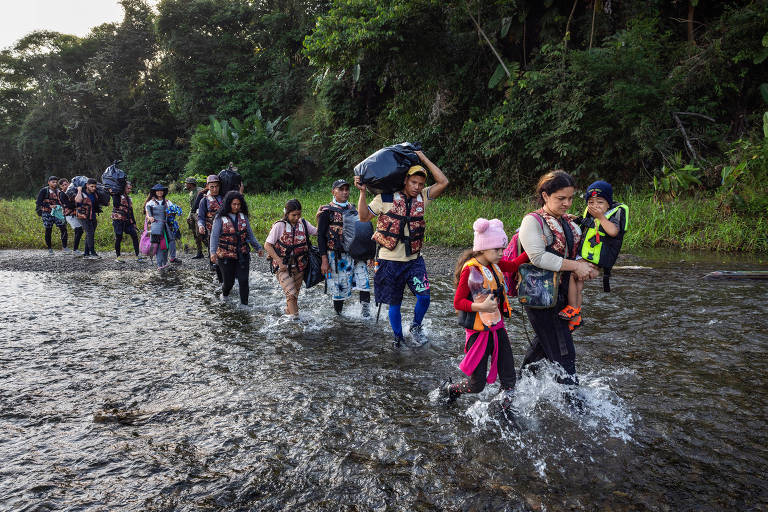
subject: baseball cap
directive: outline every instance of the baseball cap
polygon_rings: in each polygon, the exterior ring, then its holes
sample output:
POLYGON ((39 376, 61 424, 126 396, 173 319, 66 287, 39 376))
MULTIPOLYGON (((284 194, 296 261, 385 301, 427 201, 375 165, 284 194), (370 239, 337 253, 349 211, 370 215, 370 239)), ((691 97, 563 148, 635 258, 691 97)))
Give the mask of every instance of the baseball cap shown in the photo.
POLYGON ((333 182, 332 190, 333 189, 339 188, 341 187, 347 185, 345 186, 349 186, 349 184, 346 180, 342 179, 339 179, 333 182))

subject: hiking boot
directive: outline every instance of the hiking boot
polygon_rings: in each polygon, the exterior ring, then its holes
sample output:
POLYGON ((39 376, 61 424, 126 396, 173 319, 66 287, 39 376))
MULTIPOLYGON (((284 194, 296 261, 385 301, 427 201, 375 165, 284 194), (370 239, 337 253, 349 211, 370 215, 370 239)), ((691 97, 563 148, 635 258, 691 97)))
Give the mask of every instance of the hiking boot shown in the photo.
POLYGON ((423 331, 423 327, 419 324, 412 324, 410 328, 410 332, 412 343, 413 341, 414 346, 421 346, 427 343, 428 340, 425 333, 423 331))
POLYGON ((448 405, 456 401, 460 393, 452 389, 452 379, 449 377, 440 385, 439 390, 438 398, 442 401, 444 405, 448 405))
POLYGON ((202 259, 204 257, 202 253, 200 252, 195 256, 190 259, 202 259))
POLYGON ((102 259, 102 256, 94 252, 90 255, 94 258, 92 259, 102 259))
POLYGON ((361 302, 361 316, 364 318, 369 318, 370 316, 370 303, 368 302, 361 302))
POLYGON ((175 258, 169 260, 171 264, 178 265, 182 264, 182 260, 179 258, 175 258))
POLYGON ((568 305, 558 313, 559 318, 566 320, 570 320, 580 313, 580 308, 575 308, 572 306, 568 305))
POLYGON ((580 314, 578 314, 578 315, 569 321, 569 325, 568 326, 570 331, 572 332, 583 325, 582 318, 580 314))
POLYGON ((95 260, 99 259, 96 255, 92 255, 91 254, 84 256, 83 259, 88 260, 95 260))
POLYGON ((122 264, 124 264, 127 262, 124 260, 119 256, 118 255, 115 259, 115 262, 122 264))
POLYGON ((136 257, 136 261, 140 263, 146 263, 148 260, 145 256, 141 255, 137 255, 136 257))
POLYGON ((403 336, 401 335, 395 335, 392 343, 393 345, 393 350, 399 351, 403 345, 405 341, 403 336))

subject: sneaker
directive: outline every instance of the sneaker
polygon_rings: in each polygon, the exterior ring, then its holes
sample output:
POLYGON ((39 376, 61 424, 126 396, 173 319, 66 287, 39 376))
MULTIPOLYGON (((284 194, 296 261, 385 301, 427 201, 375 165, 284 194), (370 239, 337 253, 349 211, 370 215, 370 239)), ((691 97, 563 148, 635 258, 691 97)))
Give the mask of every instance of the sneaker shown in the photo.
POLYGON ((73 257, 79 257, 83 256, 83 255, 82 251, 75 249, 71 251, 73 252, 72 253, 73 257))
POLYGON ((489 415, 500 416, 505 418, 519 428, 516 418, 518 412, 514 406, 514 390, 511 389, 507 390, 502 390, 489 404, 488 409, 489 415))
POLYGON ((54 253, 53 249, 51 248, 48 249, 48 254, 51 255, 55 254, 54 253))
POLYGON ((569 321, 569 330, 572 332, 583 325, 582 318, 580 314, 575 317, 569 321))
POLYGON ((142 263, 146 263, 148 260, 148 258, 142 255, 137 255, 136 257, 136 261, 142 263))
POLYGON ((413 341, 414 346, 421 346, 427 343, 428 340, 425 333, 423 331, 423 327, 419 324, 412 324, 410 328, 410 332, 412 343, 413 341))
POLYGON ((95 255, 90 254, 85 256, 84 255, 83 259, 88 260, 95 260, 100 259, 95 255))
POLYGON ((67 247, 63 247, 62 250, 62 252, 69 253, 73 251, 71 249, 67 247))
POLYGON ((178 265, 182 264, 182 260, 179 258, 175 258, 169 260, 171 264, 178 265))
POLYGON ((444 405, 448 405, 456 401, 460 393, 457 392, 451 389, 452 384, 452 380, 450 377, 444 381, 439 388, 439 392, 438 397, 442 401, 444 405))
POLYGON ((561 310, 558 314, 559 318, 566 320, 570 320, 580 313, 580 308, 575 308, 571 305, 567 305, 566 307, 561 310))
POLYGON ((94 252, 90 255, 93 256, 93 259, 102 259, 102 256, 94 252))
POLYGON ((393 347, 393 350, 400 350, 403 345, 405 341, 403 336, 401 335, 395 335, 392 343, 393 347))
POLYGON ((369 318, 370 316, 370 303, 368 302, 362 302, 361 305, 361 316, 364 318, 369 318))
POLYGON ((127 262, 124 260, 119 256, 118 255, 115 259, 115 262, 122 264, 124 264, 127 262))
POLYGON ((204 257, 202 253, 199 253, 195 256, 191 258, 193 259, 202 259, 204 257))

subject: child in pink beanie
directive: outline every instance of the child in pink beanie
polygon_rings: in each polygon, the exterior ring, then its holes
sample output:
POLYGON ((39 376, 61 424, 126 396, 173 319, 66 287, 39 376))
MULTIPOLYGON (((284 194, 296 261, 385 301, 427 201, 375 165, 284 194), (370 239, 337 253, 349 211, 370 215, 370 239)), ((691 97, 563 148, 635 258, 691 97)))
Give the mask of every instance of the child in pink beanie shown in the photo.
POLYGON ((449 378, 440 388, 440 394, 447 404, 454 401, 463 393, 480 393, 487 383, 495 383, 498 374, 501 383, 500 403, 504 413, 511 413, 512 393, 516 379, 512 350, 502 317, 509 317, 511 311, 508 300, 502 272, 516 273, 520 265, 529 261, 525 251, 512 261, 501 261, 502 254, 509 241, 500 220, 479 218, 473 223, 474 239, 473 247, 463 252, 457 262, 454 280, 455 288, 454 307, 459 315, 459 324, 466 328, 465 356, 459 367, 469 377, 460 383, 452 384, 449 378))

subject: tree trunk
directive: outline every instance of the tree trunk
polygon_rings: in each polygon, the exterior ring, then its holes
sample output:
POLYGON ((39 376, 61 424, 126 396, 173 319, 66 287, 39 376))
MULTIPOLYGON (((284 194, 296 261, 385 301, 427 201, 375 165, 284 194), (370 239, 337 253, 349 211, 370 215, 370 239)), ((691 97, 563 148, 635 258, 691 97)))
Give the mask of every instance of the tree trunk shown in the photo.
POLYGON ((574 0, 574 2, 569 16, 567 21, 564 38, 564 49, 567 50, 568 42, 570 38, 570 24, 572 20, 578 0, 574 0))
POLYGON ((589 46, 589 50, 591 50, 593 44, 593 40, 595 24, 595 20, 598 2, 598 0, 593 0, 593 11, 591 27, 590 38, 589 46))
POLYGON ((694 38, 694 33, 693 26, 695 6, 694 5, 693 0, 689 0, 688 15, 687 25, 688 37, 688 42, 696 46, 696 42, 694 38))

